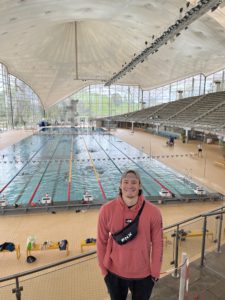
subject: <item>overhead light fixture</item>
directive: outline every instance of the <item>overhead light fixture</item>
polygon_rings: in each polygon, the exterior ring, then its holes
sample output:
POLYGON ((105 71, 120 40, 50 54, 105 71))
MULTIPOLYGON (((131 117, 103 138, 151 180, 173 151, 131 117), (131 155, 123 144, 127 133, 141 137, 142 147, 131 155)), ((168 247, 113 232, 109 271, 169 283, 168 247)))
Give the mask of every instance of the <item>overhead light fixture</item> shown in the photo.
MULTIPOLYGON (((206 13, 211 10, 213 11, 218 8, 218 6, 224 1, 220 0, 200 0, 196 6, 191 8, 190 10, 186 11, 185 15, 170 26, 167 30, 163 32, 161 36, 156 39, 154 35, 152 35, 152 42, 150 46, 145 48, 138 56, 134 54, 134 58, 127 64, 118 72, 110 79, 105 83, 105 86, 109 86, 114 83, 136 67, 139 63, 143 63, 146 58, 151 54, 153 54, 158 51, 161 46, 166 45, 170 41, 174 41, 174 39, 180 35, 182 30, 187 30, 188 26, 196 20, 206 13)), ((187 2, 186 6, 189 7, 190 4, 187 2)), ((145 41, 146 45, 149 42, 145 41)), ((181 13, 184 10, 182 9, 181 13)))

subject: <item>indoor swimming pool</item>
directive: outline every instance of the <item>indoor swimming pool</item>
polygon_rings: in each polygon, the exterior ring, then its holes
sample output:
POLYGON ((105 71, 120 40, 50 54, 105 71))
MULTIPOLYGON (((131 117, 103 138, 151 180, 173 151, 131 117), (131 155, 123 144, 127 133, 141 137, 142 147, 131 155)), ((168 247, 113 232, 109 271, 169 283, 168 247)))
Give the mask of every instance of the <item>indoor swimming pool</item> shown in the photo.
MULTIPOLYGON (((103 131, 92 128, 65 128, 59 129, 42 131, 25 139, 20 142, 0 151, 0 185, 1 199, 4 195, 8 202, 8 205, 29 206, 34 206, 41 205, 41 199, 47 194, 52 200, 54 204, 58 204, 80 202, 86 192, 92 195, 94 202, 101 203, 114 198, 118 195, 119 182, 121 175, 125 170, 132 169, 138 170, 141 176, 143 192, 147 199, 160 202, 162 199, 167 201, 195 199, 200 199, 204 196, 195 194, 197 184, 188 178, 176 172, 150 156, 114 136, 103 131), (169 194, 171 197, 166 198, 161 195, 162 191, 169 194)), ((208 197, 212 192, 204 188, 205 192, 204 197, 208 197)))

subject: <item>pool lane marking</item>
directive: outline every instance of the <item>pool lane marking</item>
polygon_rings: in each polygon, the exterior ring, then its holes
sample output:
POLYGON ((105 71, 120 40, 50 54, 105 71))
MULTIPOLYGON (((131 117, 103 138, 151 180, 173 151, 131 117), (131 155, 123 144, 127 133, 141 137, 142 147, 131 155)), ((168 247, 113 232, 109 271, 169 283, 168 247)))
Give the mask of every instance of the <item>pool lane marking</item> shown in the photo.
MULTIPOLYGON (((30 175, 29 179, 27 181, 24 185, 22 189, 18 195, 17 196, 14 202, 14 204, 17 204, 23 195, 24 192, 27 188, 33 178, 33 174, 32 176, 30 175)), ((36 169, 37 169, 39 168, 41 163, 39 162, 36 169)))
POLYGON ((45 174, 50 163, 51 162, 54 155, 59 145, 60 141, 58 141, 57 146, 56 144, 55 150, 54 150, 52 155, 49 160, 44 170, 38 183, 28 202, 28 204, 31 204, 36 194, 38 189, 39 189, 40 185, 45 174))
POLYGON ((147 174, 159 185, 164 189, 170 193, 171 194, 173 194, 173 192, 169 189, 157 179, 152 176, 151 174, 138 164, 131 158, 122 151, 116 146, 112 143, 113 142, 107 141, 111 144, 122 153, 130 160, 141 169, 147 174))
POLYGON ((19 174, 27 165, 33 158, 41 149, 42 148, 47 144, 45 144, 41 146, 33 155, 29 160, 28 158, 28 160, 24 165, 13 177, 0 191, 0 194, 4 191, 7 186, 8 188, 8 186, 19 174))
MULTIPOLYGON (((117 165, 112 159, 109 155, 105 150, 99 143, 94 136, 93 138, 97 144, 99 146, 109 159, 111 161, 121 174, 122 174, 122 171, 121 170, 117 165)), ((151 195, 149 191, 147 189, 143 184, 142 182, 142 186, 143 190, 148 194, 149 197, 151 195)))
POLYGON ((70 154, 69 169, 68 183, 67 194, 67 198, 68 202, 70 202, 71 190, 71 186, 72 170, 73 154, 73 136, 71 142, 70 154))
POLYGON ((52 199, 54 199, 56 192, 56 190, 57 188, 60 175, 59 175, 60 173, 63 161, 61 160, 60 159, 59 163, 56 176, 56 179, 55 179, 52 191, 52 199))
POLYGON ((98 173, 95 167, 94 163, 90 154, 87 147, 84 137, 82 136, 86 150, 89 156, 91 165, 94 171, 95 175, 96 178, 100 188, 102 195, 104 200, 107 200, 104 190, 102 186, 100 178, 98 173))

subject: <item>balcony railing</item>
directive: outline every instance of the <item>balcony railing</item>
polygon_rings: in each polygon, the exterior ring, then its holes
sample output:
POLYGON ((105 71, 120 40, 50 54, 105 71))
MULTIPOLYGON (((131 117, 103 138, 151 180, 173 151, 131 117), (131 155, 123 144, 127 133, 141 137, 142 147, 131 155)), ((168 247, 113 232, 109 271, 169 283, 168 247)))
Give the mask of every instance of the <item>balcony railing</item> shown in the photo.
MULTIPOLYGON (((91 251, 83 254, 65 259, 58 262, 43 266, 23 272, 0 278, 0 299, 9 300, 13 299, 22 300, 34 300, 39 299, 48 300, 52 299, 56 300, 61 299, 72 300, 104 300, 108 299, 107 291, 98 266, 96 255, 96 251, 91 251)), ((206 251, 216 250, 219 253, 221 245, 224 240, 225 229, 224 228, 223 215, 225 212, 225 205, 214 210, 185 220, 169 226, 165 227, 163 236, 164 240, 164 256, 161 277, 170 274, 174 277, 179 277, 180 270, 179 265, 180 265, 182 252, 186 252, 192 261, 200 257, 200 265, 204 268, 204 259, 206 251)))

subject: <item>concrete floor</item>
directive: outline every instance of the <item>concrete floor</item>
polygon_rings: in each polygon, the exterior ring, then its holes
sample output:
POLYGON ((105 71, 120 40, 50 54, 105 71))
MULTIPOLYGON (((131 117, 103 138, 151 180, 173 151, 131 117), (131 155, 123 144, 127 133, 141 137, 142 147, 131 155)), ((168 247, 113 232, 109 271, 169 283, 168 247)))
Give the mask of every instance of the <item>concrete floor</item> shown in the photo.
MULTIPOLYGON (((221 249, 221 253, 217 253, 215 250, 207 254, 205 258, 205 263, 204 267, 200 267, 200 261, 199 259, 191 263, 189 269, 189 286, 188 291, 184 299, 193 300, 225 300, 225 245, 223 245, 221 249)), ((152 295, 151 300, 175 300, 179 299, 179 279, 176 279, 169 275, 160 280, 156 285, 153 291, 152 295)))

